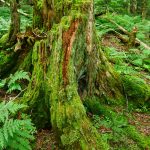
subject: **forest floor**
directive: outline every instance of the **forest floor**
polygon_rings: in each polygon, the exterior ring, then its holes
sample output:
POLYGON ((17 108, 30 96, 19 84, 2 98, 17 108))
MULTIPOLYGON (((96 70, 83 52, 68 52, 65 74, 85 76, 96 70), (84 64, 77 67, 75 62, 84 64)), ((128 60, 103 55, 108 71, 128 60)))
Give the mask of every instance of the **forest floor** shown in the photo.
MULTIPOLYGON (((132 115, 132 119, 129 120, 129 123, 132 125, 136 126, 137 129, 142 133, 147 136, 150 136, 150 113, 134 112, 130 115, 132 115)), ((115 35, 111 34, 109 34, 105 35, 102 39, 102 46, 107 47, 115 48, 118 52, 123 52, 127 51, 127 47, 126 44, 122 43, 119 38, 118 39, 115 35)), ((149 72, 145 71, 143 71, 143 70, 139 72, 141 74, 150 76, 149 72)), ((146 83, 150 85, 150 78, 143 78, 146 82, 146 83)), ((132 65, 134 64, 127 64, 130 66, 136 67, 132 65)), ((137 50, 138 52, 138 48, 137 46, 137 50)))
MULTIPOLYGON (((59 146, 58 148, 58 143, 55 141, 57 141, 54 133, 52 130, 45 129, 45 130, 38 131, 36 138, 36 146, 35 150, 60 150, 59 146)), ((146 113, 142 113, 134 112, 131 114, 129 114, 133 116, 131 118, 130 116, 129 123, 137 128, 140 133, 144 134, 146 136, 150 136, 150 115, 146 113)), ((99 129, 100 134, 104 134, 104 133, 109 131, 109 129, 105 128, 102 126, 100 126, 99 129)))

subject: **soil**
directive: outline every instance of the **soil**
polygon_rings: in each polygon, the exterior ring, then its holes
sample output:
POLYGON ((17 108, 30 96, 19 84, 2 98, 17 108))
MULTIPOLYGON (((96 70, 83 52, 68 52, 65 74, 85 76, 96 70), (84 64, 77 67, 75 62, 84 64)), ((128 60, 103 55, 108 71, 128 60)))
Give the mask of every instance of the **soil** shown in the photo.
POLYGON ((55 141, 57 141, 54 133, 52 130, 46 130, 48 129, 44 130, 38 131, 36 138, 36 141, 35 150, 58 150, 58 149, 60 150, 60 148, 58 148, 58 143, 55 141))

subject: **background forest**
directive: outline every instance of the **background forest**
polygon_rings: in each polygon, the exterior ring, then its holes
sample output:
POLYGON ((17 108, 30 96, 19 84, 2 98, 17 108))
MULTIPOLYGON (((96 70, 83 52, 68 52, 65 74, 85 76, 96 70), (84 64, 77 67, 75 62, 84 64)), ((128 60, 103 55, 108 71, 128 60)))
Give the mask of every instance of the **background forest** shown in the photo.
MULTIPOLYGON (((88 11, 90 16, 90 1, 86 0, 55 2, 55 11, 60 13, 59 18, 51 17, 55 14, 51 11, 47 17, 41 21, 40 14, 45 15, 40 9, 47 10, 49 3, 45 0, 22 0, 19 2, 16 0, 0 0, 0 150, 31 150, 29 149, 42 150, 74 149, 93 150, 105 149, 116 150, 150 150, 150 0, 94 0, 94 21, 93 38, 89 33, 89 38, 93 43, 93 49, 101 49, 97 52, 88 54, 85 49, 87 39, 85 37, 84 29, 88 23, 87 19, 83 14, 88 11), (69 45, 66 39, 65 44, 71 48, 73 52, 68 69, 69 79, 62 73, 59 65, 63 60, 66 55, 61 52, 54 51, 60 48, 59 41, 63 42, 65 35, 71 44, 69 45), (72 28, 71 22, 67 16, 74 14, 75 22, 74 30, 76 30, 76 18, 80 20, 85 20, 81 24, 78 32, 74 31, 72 35, 76 34, 77 36, 75 41, 71 43, 72 37, 67 31, 71 32, 72 28), (97 55, 101 66, 94 73, 97 63, 93 59, 97 59, 97 55), (68 15, 69 6, 72 5, 71 10, 72 12, 68 15), (48 39, 51 43, 50 46, 46 44, 48 39), (64 78, 63 84, 60 78, 64 78), (70 83, 73 86, 66 86, 70 83), (57 26, 61 24, 61 29, 57 26), (79 105, 82 101, 83 106, 79 105), (65 109, 66 116, 63 114, 65 109), (50 51, 44 51, 50 48, 50 51), (67 99, 67 103, 63 102, 67 99), (60 4, 62 7, 60 11, 60 4), (108 77, 113 76, 113 78, 108 77)), ((89 25, 89 32, 91 32, 89 25)))

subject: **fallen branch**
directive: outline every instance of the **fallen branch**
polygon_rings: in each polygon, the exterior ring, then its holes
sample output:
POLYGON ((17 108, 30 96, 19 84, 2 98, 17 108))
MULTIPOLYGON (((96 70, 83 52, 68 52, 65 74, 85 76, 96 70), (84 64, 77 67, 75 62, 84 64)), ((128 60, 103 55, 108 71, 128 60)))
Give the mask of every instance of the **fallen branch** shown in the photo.
MULTIPOLYGON (((130 32, 129 32, 124 28, 118 24, 114 21, 110 19, 107 18, 107 20, 108 20, 112 23, 117 26, 120 31, 121 29, 121 31, 129 36, 130 36, 130 32)), ((136 40, 137 44, 138 43, 145 48, 149 50, 150 50, 150 47, 139 39, 137 37, 136 40)))
POLYGON ((136 37, 136 42, 137 40, 140 44, 141 45, 145 48, 149 50, 150 50, 150 47, 146 44, 137 38, 136 37))
MULTIPOLYGON (((26 17, 30 17, 29 14, 23 12, 19 10, 17 10, 19 14, 20 14, 26 17)), ((7 2, 3 0, 0 0, 3 4, 4 3, 9 7, 10 7, 10 3, 7 2)))

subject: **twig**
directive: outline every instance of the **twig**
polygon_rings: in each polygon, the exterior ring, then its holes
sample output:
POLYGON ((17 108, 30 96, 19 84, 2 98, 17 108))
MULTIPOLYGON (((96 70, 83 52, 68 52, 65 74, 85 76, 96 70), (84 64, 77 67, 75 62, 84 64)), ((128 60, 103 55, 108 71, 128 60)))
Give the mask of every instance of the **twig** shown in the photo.
POLYGON ((18 98, 22 93, 23 92, 28 88, 23 89, 16 97, 15 97, 10 101, 14 101, 17 97, 18 98))

